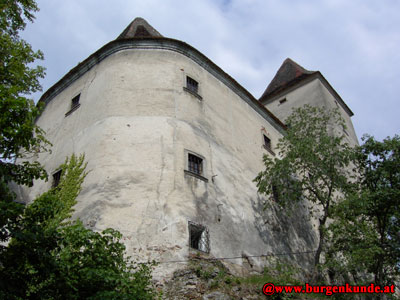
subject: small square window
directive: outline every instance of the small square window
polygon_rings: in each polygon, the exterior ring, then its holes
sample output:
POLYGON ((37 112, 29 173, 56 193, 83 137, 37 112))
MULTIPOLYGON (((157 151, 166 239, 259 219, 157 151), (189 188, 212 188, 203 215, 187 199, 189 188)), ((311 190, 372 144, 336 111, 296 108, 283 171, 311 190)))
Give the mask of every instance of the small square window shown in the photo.
POLYGON ((288 99, 284 98, 280 100, 279 99, 279 104, 282 104, 286 102, 287 100, 288 99))
POLYGON ((202 176, 203 174, 203 159, 197 156, 190 153, 188 153, 188 169, 189 171, 199 175, 202 176))
POLYGON ((75 108, 81 104, 79 102, 80 98, 80 94, 79 94, 73 98, 71 102, 71 110, 75 108))
POLYGON ((80 107, 80 94, 78 94, 78 95, 74 97, 71 101, 71 107, 69 111, 64 115, 67 116, 77 109, 78 108, 80 107))
POLYGON ((186 86, 183 87, 183 90, 189 93, 200 100, 202 100, 202 98, 199 94, 199 83, 195 80, 192 78, 188 76, 186 76, 186 86))
POLYGON ((194 93, 198 94, 198 82, 190 77, 188 76, 187 75, 186 85, 187 89, 194 93))
POLYGON ((189 244, 191 248, 202 251, 208 253, 209 251, 209 235, 208 230, 205 226, 189 222, 189 244))
POLYGON ((53 177, 52 187, 54 188, 58 186, 60 182, 62 173, 62 170, 58 170, 60 171, 57 171, 52 175, 53 177))
POLYGON ((274 155, 276 154, 272 151, 271 139, 264 134, 263 135, 263 147, 269 152, 274 155))

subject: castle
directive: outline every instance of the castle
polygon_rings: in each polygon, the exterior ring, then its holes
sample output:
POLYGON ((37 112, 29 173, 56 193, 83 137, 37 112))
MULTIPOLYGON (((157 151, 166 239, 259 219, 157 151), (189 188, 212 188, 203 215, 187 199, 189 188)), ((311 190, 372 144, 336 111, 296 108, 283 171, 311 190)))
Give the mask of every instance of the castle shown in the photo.
POLYGON ((194 253, 219 258, 227 258, 232 268, 260 270, 266 262, 263 253, 287 253, 307 268, 307 256, 298 258, 295 253, 316 249, 317 238, 311 223, 301 210, 289 218, 274 210, 263 210, 264 203, 252 179, 264 168, 262 155, 276 156, 275 146, 286 130, 284 121, 293 108, 306 104, 339 108, 347 125, 346 135, 350 144, 357 144, 357 139, 350 117, 354 114, 320 72, 306 70, 290 59, 286 59, 260 99, 256 98, 204 55, 184 42, 164 37, 141 18, 136 18, 117 39, 108 43, 70 71, 44 94, 40 100, 46 106, 37 122, 53 145, 52 152, 40 154, 37 159, 44 165, 51 178, 48 182, 37 181, 31 189, 21 188, 18 195, 28 202, 58 183, 60 176, 59 166, 73 153, 85 153, 89 172, 75 208, 74 217, 79 217, 87 227, 98 231, 111 227, 121 231, 128 253, 140 261, 155 260, 161 262, 157 270, 161 276, 178 268, 194 253))

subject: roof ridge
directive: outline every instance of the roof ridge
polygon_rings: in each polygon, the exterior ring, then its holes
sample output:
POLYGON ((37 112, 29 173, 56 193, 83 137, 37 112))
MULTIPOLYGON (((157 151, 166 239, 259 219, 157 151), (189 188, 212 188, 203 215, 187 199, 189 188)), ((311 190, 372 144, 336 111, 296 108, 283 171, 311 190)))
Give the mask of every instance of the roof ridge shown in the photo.
POLYGON ((260 98, 260 100, 267 97, 272 94, 284 88, 294 81, 297 81, 309 76, 310 75, 315 73, 319 71, 311 71, 306 69, 290 58, 286 58, 280 67, 272 80, 269 84, 264 92, 260 98))
POLYGON ((136 38, 151 37, 164 37, 155 29, 144 19, 140 17, 136 17, 124 30, 117 38, 117 40, 122 39, 136 38))

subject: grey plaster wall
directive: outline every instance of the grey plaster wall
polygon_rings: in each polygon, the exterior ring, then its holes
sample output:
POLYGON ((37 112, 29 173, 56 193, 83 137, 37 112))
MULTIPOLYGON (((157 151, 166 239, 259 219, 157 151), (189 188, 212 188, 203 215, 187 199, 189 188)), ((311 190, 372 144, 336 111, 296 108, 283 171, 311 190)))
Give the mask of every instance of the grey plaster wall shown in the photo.
MULTIPOLYGON (((129 254, 140 261, 155 259, 159 261, 187 260, 190 250, 189 243, 188 220, 208 227, 210 240, 210 255, 214 257, 235 257, 310 250, 315 248, 316 236, 311 224, 306 218, 307 212, 299 208, 294 215, 288 216, 272 208, 264 210, 264 199, 258 195, 253 179, 263 169, 262 155, 272 155, 263 148, 263 133, 271 139, 273 148, 281 136, 280 132, 228 87, 188 57, 174 51, 150 49, 140 50, 121 50, 103 60, 50 101, 38 121, 54 146, 51 154, 45 153, 38 157, 50 174, 72 153, 85 153, 89 172, 75 208, 74 218, 81 218, 86 226, 98 231, 111 227, 121 231, 129 254), (208 182, 186 173, 188 151, 204 157, 204 176, 208 182), (184 90, 187 75, 198 81, 201 100, 184 90), (65 116, 71 105, 71 99, 80 93, 80 108, 65 116)), ((51 187, 51 180, 47 182, 37 181, 32 189, 23 192, 29 201, 51 187)), ((155 271, 156 277, 163 277, 184 264, 177 263, 161 263, 155 271)), ((254 258, 250 265, 259 271, 266 262, 265 258, 254 258)), ((291 257, 306 267, 310 257, 291 257)), ((238 265, 248 263, 248 258, 229 261, 238 265)))

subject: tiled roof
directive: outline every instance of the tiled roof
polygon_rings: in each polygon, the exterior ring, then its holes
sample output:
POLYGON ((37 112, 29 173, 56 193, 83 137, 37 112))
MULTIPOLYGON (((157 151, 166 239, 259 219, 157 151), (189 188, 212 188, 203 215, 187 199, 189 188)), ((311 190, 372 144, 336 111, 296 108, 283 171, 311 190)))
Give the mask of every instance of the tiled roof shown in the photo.
POLYGON ((293 83, 297 82, 317 72, 315 71, 310 71, 305 69, 295 62, 288 57, 283 63, 261 97, 260 100, 267 98, 273 94, 275 94, 293 83))
POLYGON ((118 36, 117 40, 122 39, 150 37, 163 37, 160 33, 151 26, 147 21, 142 18, 139 18, 139 17, 134 19, 122 33, 118 36))

